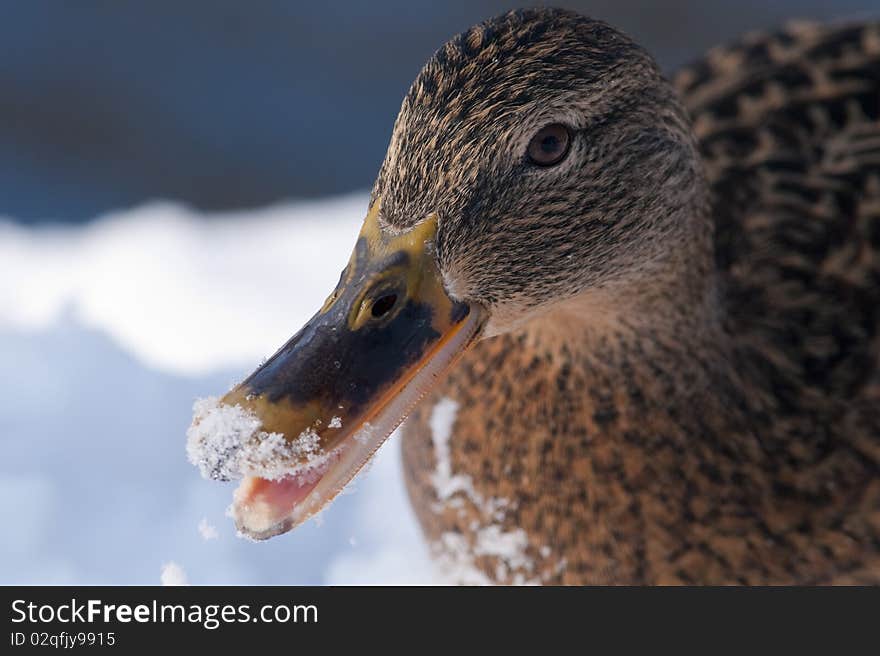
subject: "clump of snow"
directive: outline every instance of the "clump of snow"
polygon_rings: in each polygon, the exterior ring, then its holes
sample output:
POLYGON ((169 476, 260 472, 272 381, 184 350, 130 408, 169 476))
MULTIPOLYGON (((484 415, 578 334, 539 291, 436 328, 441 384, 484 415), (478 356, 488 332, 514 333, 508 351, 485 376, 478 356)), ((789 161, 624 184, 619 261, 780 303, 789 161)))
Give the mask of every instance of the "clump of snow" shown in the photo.
POLYGON ((473 558, 472 544, 463 534, 451 532, 446 532, 441 535, 440 540, 431 546, 434 563, 441 577, 449 583, 459 585, 477 585, 484 586, 493 585, 493 581, 481 570, 476 565, 473 558))
POLYGON ((510 508, 515 506, 506 498, 484 498, 476 489, 470 476, 453 472, 450 441, 459 405, 454 399, 442 398, 433 408, 429 419, 435 458, 435 469, 431 477, 438 501, 434 508, 435 512, 442 512, 447 508, 458 508, 461 517, 465 501, 470 502, 478 517, 470 525, 471 536, 450 532, 444 533, 438 543, 431 546, 440 575, 452 582, 467 585, 485 585, 493 582, 476 564, 475 558, 483 556, 495 559, 495 577, 497 581, 518 584, 536 583, 534 575, 535 563, 528 555, 528 536, 522 529, 504 530, 501 524, 510 508))
POLYGON ((335 416, 333 417, 332 417, 328 425, 329 428, 341 428, 342 426, 342 422, 340 417, 336 416, 335 416))
POLYGON ((430 475, 438 502, 434 508, 435 512, 442 512, 445 507, 461 508, 464 500, 456 497, 462 495, 474 505, 488 518, 498 521, 504 518, 506 509, 512 505, 509 500, 501 498, 492 498, 486 499, 476 490, 471 477, 465 474, 455 474, 452 467, 450 442, 453 428, 459 405, 454 399, 442 398, 433 408, 429 419, 435 458, 435 471, 430 475))
POLYGON ((321 448, 320 439, 315 430, 307 429, 291 441, 280 433, 263 431, 260 419, 250 410, 237 405, 220 404, 215 396, 195 401, 193 408, 193 422, 187 433, 187 454, 190 462, 198 467, 203 477, 223 481, 249 476, 277 480, 293 473, 306 477, 321 474, 330 454, 325 454, 321 448))
POLYGON ((461 585, 491 585, 497 582, 518 585, 536 585, 541 581, 535 574, 535 563, 527 553, 529 545, 528 536, 523 529, 504 530, 501 526, 493 524, 477 529, 472 537, 453 532, 446 532, 441 535, 440 540, 432 544, 432 553, 438 571, 442 578, 451 583, 461 585), (488 557, 495 560, 494 580, 489 578, 476 562, 476 557, 488 557))
POLYGON ((162 586, 184 586, 188 585, 187 577, 183 568, 177 563, 171 561, 162 565, 160 577, 162 586))
POLYGON ((220 404, 215 396, 196 400, 193 406, 193 422, 187 433, 187 455, 190 462, 198 467, 203 477, 218 480, 229 480, 241 477, 246 467, 260 468, 286 455, 287 443, 283 434, 261 431, 261 421, 253 412, 236 405, 220 404), (245 449, 246 444, 252 447, 245 449))
POLYGON ((480 529, 477 534, 473 550, 476 556, 489 556, 497 559, 496 570, 496 579, 500 581, 509 581, 519 585, 533 582, 526 578, 531 575, 535 566, 534 561, 526 554, 529 544, 527 535, 523 529, 504 530, 498 525, 490 525, 480 529))
POLYGON ((198 530, 202 538, 206 541, 216 539, 220 536, 216 528, 208 522, 207 518, 202 518, 198 525, 198 530))
POLYGON ((300 435, 289 444, 291 453, 298 456, 304 456, 311 459, 320 454, 321 450, 320 438, 316 431, 308 429, 300 433, 300 435))
POLYGON ((457 493, 464 492, 473 498, 477 496, 474 491, 471 478, 466 475, 452 475, 450 441, 452 430, 459 406, 455 400, 443 397, 433 408, 429 419, 436 462, 435 469, 431 476, 438 500, 444 502, 457 493))

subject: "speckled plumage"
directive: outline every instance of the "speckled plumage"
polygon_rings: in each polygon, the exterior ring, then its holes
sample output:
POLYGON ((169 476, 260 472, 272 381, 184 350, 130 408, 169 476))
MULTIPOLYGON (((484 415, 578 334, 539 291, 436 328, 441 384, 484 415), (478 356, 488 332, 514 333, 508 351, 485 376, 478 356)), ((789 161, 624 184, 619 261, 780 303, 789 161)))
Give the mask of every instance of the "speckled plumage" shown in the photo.
POLYGON ((880 583, 880 23, 840 26, 798 25, 716 50, 666 83, 645 51, 606 25, 566 12, 537 9, 498 17, 452 40, 425 67, 404 102, 375 191, 387 230, 409 227, 435 210, 439 216, 438 259, 451 294, 489 309, 489 337, 476 345, 406 423, 403 446, 408 489, 427 537, 442 558, 453 544, 488 580, 557 583, 880 583), (566 122, 577 134, 568 163, 558 171, 532 170, 521 155, 531 133, 552 120, 566 122), (433 407, 445 397, 457 404, 449 442, 451 473, 469 482, 444 500, 436 492, 437 455, 430 420, 433 407), (484 532, 516 537, 517 554, 481 546, 484 532))

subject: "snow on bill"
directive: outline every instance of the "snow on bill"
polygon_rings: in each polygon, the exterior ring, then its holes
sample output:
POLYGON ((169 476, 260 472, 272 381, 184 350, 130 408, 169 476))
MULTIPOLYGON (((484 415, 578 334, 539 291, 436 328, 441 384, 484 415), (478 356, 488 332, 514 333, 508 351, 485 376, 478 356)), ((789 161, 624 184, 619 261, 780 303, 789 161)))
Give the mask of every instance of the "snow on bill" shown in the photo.
POLYGON ((314 430, 306 430, 292 440, 287 440, 282 433, 261 431, 261 422, 253 412, 238 405, 221 404, 214 396, 195 401, 193 408, 193 422, 187 433, 187 454, 190 462, 198 467, 203 477, 216 480, 230 480, 248 476, 256 476, 271 480, 277 480, 289 474, 293 464, 298 464, 305 460, 307 466, 298 465, 297 474, 306 478, 326 464, 327 456, 321 449, 319 437, 314 430))

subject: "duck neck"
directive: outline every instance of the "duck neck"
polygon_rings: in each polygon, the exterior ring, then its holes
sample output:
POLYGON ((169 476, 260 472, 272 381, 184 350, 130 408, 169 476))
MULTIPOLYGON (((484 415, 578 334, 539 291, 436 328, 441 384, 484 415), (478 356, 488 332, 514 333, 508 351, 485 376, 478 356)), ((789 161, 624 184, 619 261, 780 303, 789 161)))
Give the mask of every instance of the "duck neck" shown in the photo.
MULTIPOLYGON (((644 425, 644 430, 629 434, 631 438, 644 437, 644 443, 632 438, 627 448, 638 450, 654 439, 650 426, 644 423, 657 415, 675 418, 679 433, 707 435, 707 422, 711 423, 711 435, 730 434, 732 423, 743 429, 749 413, 742 391, 744 387, 735 367, 730 337, 724 329, 715 273, 707 267, 687 269, 687 258, 682 258, 679 268, 659 269, 644 286, 610 285, 602 289, 586 291, 558 304, 523 328, 522 338, 531 351, 546 352, 580 370, 591 391, 583 400, 586 410, 595 400, 593 394, 608 395, 618 400, 620 417, 629 413, 632 426, 644 425)), ((614 439, 616 427, 608 423, 602 430, 614 439)))
POLYGON ((763 406, 760 381, 743 379, 732 336, 724 330, 723 313, 710 256, 695 239, 682 256, 663 262, 639 285, 622 283, 588 291, 558 304, 525 327, 517 338, 526 352, 543 354, 547 379, 557 383, 540 416, 565 418, 549 432, 566 445, 565 460, 571 487, 584 486, 584 505, 564 520, 584 524, 587 544, 579 547, 590 580, 609 582, 792 582, 808 575, 818 582, 833 573, 833 562, 818 556, 813 566, 799 565, 799 536, 819 535, 819 514, 833 507, 816 504, 810 481, 787 464, 798 452, 797 438, 810 426, 781 431, 763 406))
POLYGON ((645 350, 660 346, 687 354, 711 345, 713 352, 725 351, 727 341, 722 328, 723 309, 721 305, 714 256, 712 223, 708 216, 705 194, 696 193, 686 205, 663 223, 674 228, 663 240, 664 249, 639 256, 638 262, 620 269, 619 273, 549 307, 526 326, 524 332, 536 341, 564 342, 574 350, 588 357, 619 342, 626 344, 638 343, 645 350))
POLYGON ((753 411, 731 354, 731 339, 724 329, 715 275, 704 243, 696 239, 678 256, 662 263, 639 285, 623 283, 585 292, 559 304, 526 326, 519 337, 527 351, 546 354, 549 378, 564 379, 545 414, 580 417, 556 432, 589 462, 583 473, 572 466, 572 477, 579 477, 587 495, 586 524, 591 525, 588 551, 593 562, 607 562, 608 581, 640 582, 682 582, 693 574, 695 580, 732 582, 736 566, 709 571, 719 564, 709 555, 693 567, 671 568, 677 549, 687 550, 703 539, 722 539, 712 522, 737 521, 741 535, 763 540, 763 510, 773 488, 772 464, 753 427, 753 411), (618 545, 606 555, 609 543, 618 545))

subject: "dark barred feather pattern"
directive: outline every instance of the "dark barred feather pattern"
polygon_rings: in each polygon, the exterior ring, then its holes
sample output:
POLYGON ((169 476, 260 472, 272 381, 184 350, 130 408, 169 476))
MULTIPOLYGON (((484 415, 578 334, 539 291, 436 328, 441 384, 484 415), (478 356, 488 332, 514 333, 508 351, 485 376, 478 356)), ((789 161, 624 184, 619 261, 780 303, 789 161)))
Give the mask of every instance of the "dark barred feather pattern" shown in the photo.
POLYGON ((736 335, 744 360, 769 363, 759 377, 768 377, 777 412, 795 413, 833 399, 851 400, 877 394, 880 354, 880 77, 880 23, 836 27, 800 24, 770 35, 756 34, 731 47, 714 50, 703 60, 679 73, 674 80, 691 114, 713 192, 713 215, 716 225, 716 260, 724 278, 730 334, 736 335))

